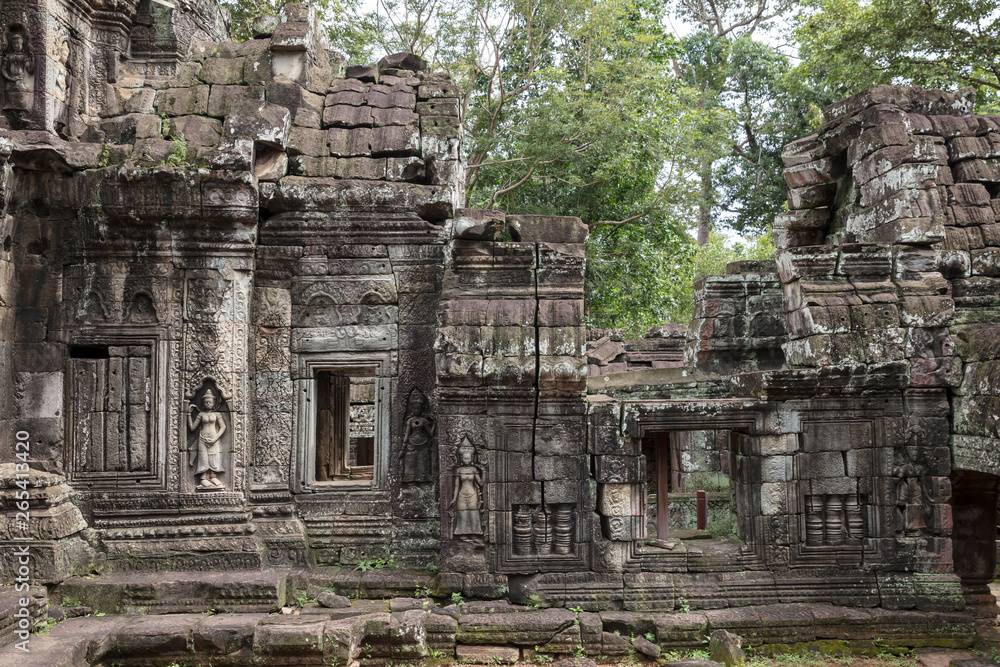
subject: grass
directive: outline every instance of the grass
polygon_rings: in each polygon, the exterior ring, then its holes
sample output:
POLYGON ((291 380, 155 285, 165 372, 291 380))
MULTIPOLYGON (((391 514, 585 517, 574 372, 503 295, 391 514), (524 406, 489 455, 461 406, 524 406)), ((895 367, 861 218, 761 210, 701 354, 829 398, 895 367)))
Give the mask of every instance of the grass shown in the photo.
MULTIPOLYGON (((751 654, 747 656, 746 667, 918 667, 917 655, 903 648, 901 655, 894 655, 883 649, 875 647, 870 654, 849 654, 841 655, 808 651, 787 653, 773 655, 751 654)), ((693 650, 691 651, 673 651, 661 653, 660 662, 687 659, 710 659, 706 650, 693 650)))
POLYGON ((747 667, 917 667, 918 661, 915 654, 909 653, 902 655, 895 655, 882 652, 872 656, 858 655, 845 655, 841 656, 816 653, 792 653, 769 656, 755 656, 747 660, 747 667))

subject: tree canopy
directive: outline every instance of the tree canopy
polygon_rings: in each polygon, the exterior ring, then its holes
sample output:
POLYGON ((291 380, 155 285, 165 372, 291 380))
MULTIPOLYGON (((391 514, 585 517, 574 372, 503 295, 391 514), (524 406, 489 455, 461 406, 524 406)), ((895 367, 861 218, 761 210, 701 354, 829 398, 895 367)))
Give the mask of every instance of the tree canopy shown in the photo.
MULTIPOLYGON (((1000 0, 674 0, 673 4, 655 0, 381 0, 365 9, 359 0, 321 0, 331 39, 355 64, 371 62, 388 53, 410 51, 450 74, 462 88, 468 206, 503 208, 510 212, 575 215, 591 226, 587 268, 588 320, 594 326, 621 327, 634 334, 663 321, 687 322, 693 305, 690 282, 707 271, 722 271, 727 260, 762 257, 773 251, 768 236, 774 216, 786 207, 780 152, 786 143, 812 132, 821 122, 823 106, 874 84, 887 82, 949 87, 977 85, 982 107, 996 106, 1000 84, 1000 0), (746 242, 727 242, 722 230, 743 234, 746 242)), ((232 0, 234 31, 246 39, 253 16, 277 11, 277 0, 232 0)))
POLYGON ((800 45, 804 75, 823 79, 841 97, 880 83, 896 83, 953 89, 957 86, 973 85, 979 89, 978 104, 980 109, 997 109, 1000 89, 1000 3, 995 0, 806 0, 795 35, 800 45))

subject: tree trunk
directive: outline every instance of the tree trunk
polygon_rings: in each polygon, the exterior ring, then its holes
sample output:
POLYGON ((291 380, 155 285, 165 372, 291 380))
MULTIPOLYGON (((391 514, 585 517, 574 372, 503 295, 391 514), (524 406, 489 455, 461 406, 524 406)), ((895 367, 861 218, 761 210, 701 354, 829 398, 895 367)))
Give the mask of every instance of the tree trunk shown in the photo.
POLYGON ((699 177, 701 181, 701 196, 699 200, 699 208, 697 242, 700 247, 708 243, 712 224, 711 219, 712 197, 713 199, 712 161, 708 158, 704 158, 699 169, 699 177))

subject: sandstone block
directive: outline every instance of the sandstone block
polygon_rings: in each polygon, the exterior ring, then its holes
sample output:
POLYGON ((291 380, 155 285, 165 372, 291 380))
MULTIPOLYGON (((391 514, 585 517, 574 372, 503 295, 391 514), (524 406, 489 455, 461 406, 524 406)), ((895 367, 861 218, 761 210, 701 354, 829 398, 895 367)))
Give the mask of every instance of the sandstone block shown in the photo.
POLYGON ((394 108, 385 109, 379 108, 373 108, 371 111, 372 122, 373 126, 378 127, 398 125, 405 126, 417 126, 419 123, 419 117, 416 113, 408 109, 394 108))
POLYGON ((952 168, 955 182, 974 182, 993 183, 1000 182, 1000 160, 996 159, 970 159, 957 164, 952 168))
MULTIPOLYGON (((979 228, 984 245, 989 246, 1000 246, 1000 224, 995 224, 985 225, 979 228)), ((972 230, 966 230, 971 233, 972 230)))
POLYGON ((841 175, 841 169, 832 158, 822 158, 817 160, 788 167, 784 171, 784 178, 789 188, 800 188, 806 186, 835 182, 841 175))
POLYGON ((746 660, 745 654, 742 648, 742 638, 738 635, 723 629, 717 629, 712 631, 709 641, 709 655, 711 660, 729 667, 743 667, 746 660))
POLYGON ((287 18, 276 27, 271 38, 271 51, 305 51, 309 46, 311 27, 307 20, 292 20, 287 18))
POLYGON ((289 109, 278 105, 256 100, 244 100, 233 106, 233 112, 228 115, 223 126, 223 134, 228 139, 247 139, 281 149, 287 145, 291 126, 291 119, 289 109))
POLYGON ((571 480, 582 479, 584 459, 579 456, 534 456, 534 473, 535 479, 540 481, 571 480))
POLYGON ((854 185, 861 186, 897 167, 905 163, 922 163, 942 165, 947 165, 947 151, 941 139, 936 137, 914 137, 913 143, 905 146, 891 146, 876 151, 856 164, 853 170, 854 185))
POLYGON ((948 185, 953 183, 951 170, 941 165, 906 163, 891 169, 879 177, 860 187, 860 204, 864 207, 870 206, 899 192, 909 190, 926 190, 935 188, 939 185, 948 185))
POLYGON ((847 161, 852 164, 878 150, 890 146, 908 146, 911 141, 911 135, 907 126, 898 116, 893 122, 882 123, 865 129, 849 147, 847 153, 847 161))
POLYGON ((970 115, 959 116, 936 114, 929 114, 928 118, 936 133, 948 139, 964 136, 969 137, 979 134, 980 127, 978 119, 970 115))
POLYGON ((370 84, 355 78, 348 77, 344 78, 335 79, 329 84, 328 92, 333 93, 343 91, 351 91, 364 94, 368 91, 370 84))
POLYGON ((364 127, 350 129, 342 128, 332 128, 328 130, 328 135, 331 154, 336 157, 343 157, 366 156, 371 153, 372 129, 364 127))
POLYGON ((945 208, 947 224, 962 227, 986 224, 992 224, 994 221, 994 214, 991 206, 949 206, 945 208))
POLYGON ((1000 277, 1000 248, 988 248, 984 249, 971 251, 971 274, 979 276, 1000 277))
POLYGON ((441 98, 457 98, 461 96, 461 92, 457 84, 448 81, 426 83, 418 88, 418 100, 427 100, 441 98))
POLYGON ((427 101, 416 102, 415 111, 421 116, 459 116, 459 100, 456 98, 437 98, 427 101))
POLYGON ((386 179, 389 180, 422 183, 426 181, 426 165, 424 161, 417 157, 390 157, 386 159, 386 179))
POLYGON ((614 341, 607 337, 601 339, 588 345, 587 356, 592 363, 603 364, 609 363, 621 354, 625 353, 625 346, 620 342, 614 341))
POLYGON ((459 662, 466 663, 487 665, 496 664, 514 664, 520 660, 520 649, 516 647, 504 646, 474 645, 458 644, 456 648, 456 657, 459 662))
POLYGON ((338 595, 329 591, 323 591, 317 595, 317 601, 322 607, 334 609, 347 608, 351 607, 351 602, 346 596, 338 595))
POLYGON ((832 206, 837 189, 837 183, 828 183, 789 189, 788 198, 790 209, 809 209, 823 207, 832 206))
POLYGON ((157 113, 171 116, 194 115, 203 115, 207 113, 208 109, 210 86, 206 85, 197 85, 190 88, 173 88, 157 91, 155 105, 157 113))
POLYGON ((637 652, 650 658, 655 659, 659 657, 660 651, 659 646, 642 636, 638 636, 631 642, 637 652))
MULTIPOLYGON (((263 98, 263 89, 252 89, 248 86, 241 86, 235 85, 229 86, 217 85, 212 87, 211 93, 208 99, 207 114, 214 117, 222 118, 232 114, 241 103, 246 100, 263 98)), ((206 111, 200 111, 203 115, 206 111)))
POLYGON ((416 127, 410 126, 391 125, 372 128, 370 139, 370 149, 373 156, 388 155, 398 156, 405 155, 418 155, 420 151, 420 134, 416 127))
POLYGON ((340 104, 326 107, 323 113, 323 122, 326 126, 351 128, 356 127, 371 127, 372 123, 372 110, 370 107, 358 106, 353 106, 340 104))
POLYGON ((952 139, 947 142, 949 156, 952 162, 957 162, 968 159, 988 159, 1000 157, 1000 150, 986 137, 966 136, 968 137, 957 137, 952 139))
POLYGON ((594 461, 595 465, 594 475, 597 482, 603 484, 632 484, 641 482, 643 478, 643 471, 639 457, 633 456, 604 455, 595 457, 594 461))
POLYGON ((243 74, 245 57, 229 58, 215 57, 207 59, 203 64, 198 77, 207 84, 219 84, 224 85, 239 84, 243 82, 243 74))
POLYGON ((776 228, 795 230, 823 230, 829 225, 831 212, 830 208, 814 208, 816 209, 794 210, 782 213, 776 216, 774 224, 776 228))
POLYGON ((309 623, 258 625, 254 632, 253 645, 255 651, 266 654, 299 655, 317 654, 322 653, 324 633, 324 621, 309 623))
POLYGON ((955 315, 955 306, 954 301, 951 297, 943 296, 904 296, 901 301, 900 308, 901 322, 907 326, 927 327, 946 326, 952 323, 955 315))
POLYGON ((826 148, 822 142, 818 140, 817 135, 811 135, 794 141, 783 148, 781 156, 783 164, 786 168, 795 166, 814 161, 819 158, 823 157, 826 148))
POLYGON ((946 201, 948 205, 967 206, 990 206, 990 195, 985 186, 979 183, 957 183, 951 186, 946 186, 946 190, 947 196, 946 201))
MULTIPOLYGON (((945 246, 948 250, 959 251, 966 251, 970 248, 967 230, 953 227, 945 227, 946 236, 945 241, 945 246)), ((976 227, 977 237, 981 237, 976 227)))
POLYGON ((359 92, 351 90, 343 90, 337 92, 326 94, 324 106, 328 107, 338 105, 347 105, 357 107, 364 105, 367 92, 359 92))
POLYGON ((161 121, 158 116, 151 114, 129 114, 107 119, 102 119, 100 126, 105 135, 105 141, 110 145, 133 144, 137 139, 160 138, 161 134, 161 121))
POLYGON ((181 116, 169 120, 169 136, 180 138, 193 147, 214 147, 219 144, 222 133, 222 123, 216 119, 199 116, 181 116))
POLYGON ((407 92, 379 90, 380 86, 373 86, 366 97, 365 103, 372 107, 382 109, 391 109, 395 108, 406 109, 413 109, 416 104, 416 95, 407 92))
POLYGON ((407 70, 415 72, 425 71, 428 66, 427 61, 412 53, 402 52, 384 56, 377 64, 379 73, 388 69, 407 70))
POLYGON ((243 83, 250 85, 256 85, 265 84, 272 80, 272 73, 271 54, 269 50, 265 48, 248 54, 245 58, 243 70, 243 83))
POLYGON ((288 155, 304 155, 317 157, 329 155, 330 151, 328 143, 329 133, 323 130, 298 127, 291 127, 289 134, 287 149, 288 155))
POLYGON ((154 112, 156 91, 150 88, 137 89, 121 95, 120 105, 123 112, 130 113, 153 114, 154 112))

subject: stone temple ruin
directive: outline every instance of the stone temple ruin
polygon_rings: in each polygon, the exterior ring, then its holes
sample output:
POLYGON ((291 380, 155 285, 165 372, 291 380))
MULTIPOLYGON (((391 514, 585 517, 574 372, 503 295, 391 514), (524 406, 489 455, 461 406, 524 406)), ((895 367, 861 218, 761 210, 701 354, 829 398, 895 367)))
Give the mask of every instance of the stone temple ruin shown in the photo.
MULTIPOLYGON (((696 285, 697 312, 690 328, 657 327, 643 340, 622 342, 583 327, 584 225, 577 219, 464 209, 458 90, 409 53, 352 68, 328 45, 313 9, 298 3, 257 21, 250 42, 227 42, 224 12, 210 0, 170 7, 144 0, 3 4, 0 261, 0 435, 3 469, 2 572, 7 583, 31 580, 33 615, 56 603, 110 614, 66 621, 33 645, 37 664, 96 664, 110 656, 148 664, 193 650, 222 664, 277 664, 417 657, 503 644, 522 651, 622 655, 654 635, 661 647, 697 646, 711 628, 734 629, 758 644, 880 639, 898 645, 968 646, 979 618, 995 616, 997 474, 1000 468, 1000 116, 972 115, 972 96, 883 85, 830 107, 818 134, 793 143, 784 151, 790 210, 775 219, 776 261, 737 263, 696 285), (713 500, 733 521, 728 536, 675 540, 668 515, 697 456, 720 483, 713 500), (345 611, 308 604, 299 615, 260 616, 325 590, 361 598, 345 611), (16 554, 27 544, 30 577, 16 554)), ((32 664, 10 645, 0 664, 32 664)), ((6 606, 3 637, 14 639, 17 619, 6 606)))

